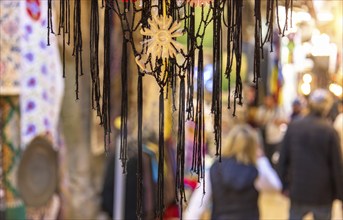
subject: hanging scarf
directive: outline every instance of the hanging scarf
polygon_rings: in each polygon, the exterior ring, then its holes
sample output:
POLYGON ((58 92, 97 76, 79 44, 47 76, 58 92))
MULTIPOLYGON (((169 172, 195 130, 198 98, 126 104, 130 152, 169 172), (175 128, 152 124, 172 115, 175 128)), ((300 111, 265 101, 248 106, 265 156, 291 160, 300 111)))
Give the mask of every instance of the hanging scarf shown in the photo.
POLYGON ((41 134, 51 136, 56 144, 57 136, 57 129, 64 87, 62 75, 62 71, 57 44, 57 41, 53 38, 50 39, 50 46, 47 46, 46 33, 46 27, 48 20, 46 14, 47 6, 43 1, 35 0, 21 1, 21 8, 20 12, 21 18, 19 27, 23 30, 20 44, 21 52, 21 65, 20 78, 21 84, 20 88, 21 132, 21 145, 23 148, 36 136, 41 134))

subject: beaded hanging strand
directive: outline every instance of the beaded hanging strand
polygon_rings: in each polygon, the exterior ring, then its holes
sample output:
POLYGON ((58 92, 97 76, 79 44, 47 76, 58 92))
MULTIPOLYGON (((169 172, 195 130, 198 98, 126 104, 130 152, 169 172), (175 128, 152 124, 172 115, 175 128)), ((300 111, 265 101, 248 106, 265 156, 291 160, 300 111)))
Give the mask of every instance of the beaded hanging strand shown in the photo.
POLYGON ((90 29, 90 58, 91 92, 91 104, 93 109, 97 111, 97 116, 100 117, 100 125, 102 122, 102 118, 100 105, 100 101, 101 95, 100 90, 99 57, 99 11, 98 0, 92 0, 91 5, 90 29))
POLYGON ((260 70, 261 57, 261 53, 263 54, 262 34, 262 27, 261 8, 261 0, 255 0, 255 6, 254 10, 255 16, 255 36, 254 55, 254 64, 253 73, 254 73, 253 84, 254 82, 257 90, 258 88, 258 81, 261 76, 260 70))
POLYGON ((47 45, 50 46, 50 34, 54 34, 53 27, 52 10, 53 12, 52 1, 53 0, 48 0, 47 15, 47 20, 48 18, 47 25, 47 45))
POLYGON ((79 99, 79 76, 83 75, 82 58, 82 41, 81 20, 81 0, 76 0, 74 3, 74 44, 73 55, 75 58, 75 83, 76 87, 75 91, 76 95, 76 99, 79 99))
MULTIPOLYGON (((137 208, 136 213, 138 219, 142 219, 143 211, 143 155, 143 140, 142 136, 143 130, 142 132, 143 122, 143 75, 138 66, 138 73, 137 96, 137 109, 138 127, 137 136, 138 150, 137 173, 137 208)), ((140 23, 141 23, 143 29, 148 26, 148 21, 150 8, 151 4, 150 0, 145 0, 147 1, 142 1, 142 12, 141 19, 140 23)), ((143 46, 142 51, 148 49, 143 46)), ((134 4, 135 7, 135 3, 134 4)))
POLYGON ((227 100, 228 98, 227 108, 230 109, 231 107, 231 92, 230 94, 231 88, 231 76, 233 61, 233 57, 234 57, 232 44, 233 38, 233 34, 235 17, 234 12, 234 0, 228 0, 225 4, 227 11, 227 21, 226 23, 224 19, 224 24, 227 28, 227 36, 226 43, 227 49, 226 47, 227 56, 226 63, 225 76, 228 80, 228 95, 227 100))
POLYGON ((221 0, 214 0, 213 7, 213 86, 212 101, 211 112, 214 116, 214 133, 215 139, 216 151, 215 155, 219 157, 219 161, 221 161, 221 131, 222 125, 221 127, 222 115, 222 13, 221 0))
POLYGON ((236 82, 234 94, 234 103, 233 116, 237 115, 236 114, 236 108, 237 104, 242 106, 242 87, 241 72, 241 68, 242 46, 242 18, 243 2, 241 1, 234 1, 235 19, 235 27, 233 35, 233 47, 236 63, 236 82))
POLYGON ((110 48, 111 42, 110 43, 111 38, 111 26, 110 28, 112 17, 112 12, 109 6, 105 8, 104 21, 104 64, 103 75, 104 73, 103 82, 103 88, 102 109, 102 124, 104 128, 104 136, 105 150, 107 153, 108 149, 108 145, 110 141, 111 126, 110 115, 111 110, 110 107, 110 88, 111 60, 110 48))

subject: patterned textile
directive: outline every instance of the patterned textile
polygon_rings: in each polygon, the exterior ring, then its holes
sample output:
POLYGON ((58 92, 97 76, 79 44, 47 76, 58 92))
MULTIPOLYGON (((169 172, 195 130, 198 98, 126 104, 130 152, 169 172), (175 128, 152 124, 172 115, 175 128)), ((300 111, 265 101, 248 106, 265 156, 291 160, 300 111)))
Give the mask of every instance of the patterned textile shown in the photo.
POLYGON ((2 152, 4 176, 3 181, 5 187, 6 213, 6 219, 25 219, 25 209, 16 186, 16 179, 18 164, 20 160, 20 151, 25 149, 26 145, 36 136, 41 134, 49 136, 54 140, 54 147, 59 146, 57 143, 57 127, 63 93, 63 82, 61 66, 57 43, 52 35, 50 39, 50 46, 47 46, 47 14, 45 13, 47 5, 46 1, 36 0, 24 0, 22 1, 0 1, 0 101, 4 109, 0 121, 3 127, 2 138, 3 145, 2 152))
POLYGON ((16 178, 18 166, 19 164, 21 151, 20 146, 20 124, 19 100, 18 96, 0 96, 0 107, 2 110, 2 114, 0 120, 2 127, 1 137, 2 141, 3 172, 4 172, 3 178, 2 180, 5 187, 6 215, 6 219, 25 219, 25 210, 23 202, 20 198, 19 193, 17 187, 16 178))
POLYGON ((0 52, 0 95, 18 95, 20 90, 19 80, 20 70, 20 57, 21 55, 19 46, 21 33, 19 25, 20 17, 19 11, 20 7, 20 1, 1 1, 0 4, 0 43, 1 47, 0 52))
POLYGON ((63 82, 61 64, 56 40, 51 36, 50 46, 47 46, 47 38, 46 34, 47 20, 47 14, 45 13, 47 5, 45 1, 35 0, 22 1, 21 12, 21 21, 20 25, 23 32, 21 44, 21 52, 22 56, 21 65, 22 70, 20 75, 21 79, 20 104, 21 102, 21 146, 24 147, 36 136, 40 134, 46 134, 51 136, 56 144, 57 139, 57 126, 60 112, 60 108, 64 90, 63 82))

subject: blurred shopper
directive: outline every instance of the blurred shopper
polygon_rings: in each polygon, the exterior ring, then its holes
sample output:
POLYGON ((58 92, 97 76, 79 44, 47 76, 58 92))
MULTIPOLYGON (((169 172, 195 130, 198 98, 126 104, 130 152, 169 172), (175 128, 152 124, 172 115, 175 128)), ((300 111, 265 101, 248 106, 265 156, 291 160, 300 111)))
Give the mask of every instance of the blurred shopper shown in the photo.
POLYGON ((272 164, 277 164, 277 157, 281 142, 283 138, 284 134, 284 126, 287 122, 287 118, 286 115, 282 109, 278 107, 276 101, 272 95, 267 95, 264 99, 264 104, 258 108, 256 116, 256 120, 258 124, 261 129, 263 138, 265 154, 272 164), (275 159, 273 161, 273 155, 275 159))
POLYGON ((184 216, 185 219, 199 219, 206 208, 208 203, 212 202, 211 219, 235 219, 233 220, 259 219, 259 213, 258 202, 259 190, 281 190, 281 183, 276 173, 271 166, 267 158, 263 156, 259 148, 259 143, 257 134, 253 128, 245 124, 243 125, 236 125, 230 132, 227 138, 223 143, 222 152, 222 162, 215 161, 205 176, 207 180, 205 187, 206 194, 203 195, 202 186, 192 194, 190 201, 184 216))
POLYGON ((303 108, 303 104, 299 98, 296 98, 292 103, 292 112, 290 118, 291 121, 293 121, 293 120, 301 118, 303 116, 302 114, 303 108))
POLYGON ((296 120, 290 124, 283 140, 279 163, 279 174, 283 184, 283 193, 290 197, 291 203, 289 218, 293 220, 301 219, 308 213, 312 212, 315 219, 331 219, 332 201, 336 199, 343 200, 343 178, 342 155, 340 151, 339 141, 337 133, 328 120, 324 118, 328 112, 331 105, 332 99, 330 95, 326 90, 318 89, 311 94, 309 98, 309 114, 302 119, 296 120))
POLYGON ((343 99, 341 99, 338 105, 338 109, 339 113, 336 118, 334 122, 334 126, 339 135, 340 139, 342 154, 343 152, 343 99))

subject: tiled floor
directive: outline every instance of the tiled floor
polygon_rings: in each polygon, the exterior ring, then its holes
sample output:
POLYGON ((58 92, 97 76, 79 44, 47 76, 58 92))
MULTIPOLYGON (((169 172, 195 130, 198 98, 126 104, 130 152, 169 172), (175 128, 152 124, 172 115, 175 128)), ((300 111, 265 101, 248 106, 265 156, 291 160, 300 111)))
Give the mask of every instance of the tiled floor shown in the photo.
MULTIPOLYGON (((280 194, 276 193, 261 193, 260 196, 260 201, 259 201, 261 216, 261 220, 281 220, 288 219, 289 201, 288 199, 280 194)), ((341 204, 339 201, 335 201, 333 211, 333 220, 342 220, 342 211, 341 204)), ((304 219, 309 220, 313 219, 314 218, 310 215, 309 215, 304 219)))

